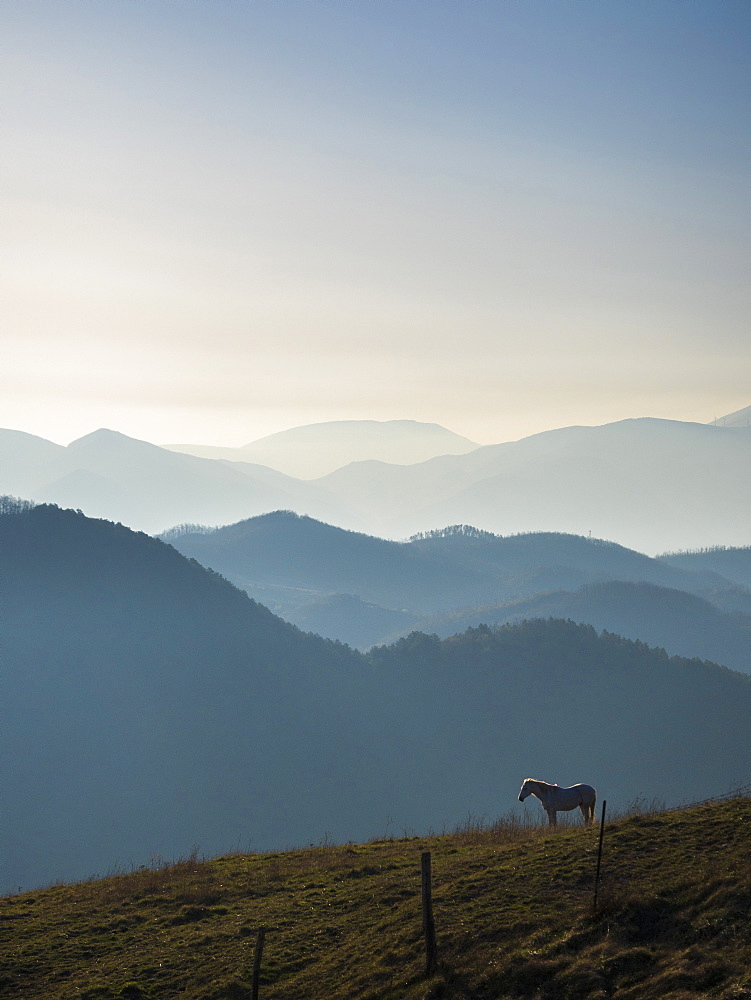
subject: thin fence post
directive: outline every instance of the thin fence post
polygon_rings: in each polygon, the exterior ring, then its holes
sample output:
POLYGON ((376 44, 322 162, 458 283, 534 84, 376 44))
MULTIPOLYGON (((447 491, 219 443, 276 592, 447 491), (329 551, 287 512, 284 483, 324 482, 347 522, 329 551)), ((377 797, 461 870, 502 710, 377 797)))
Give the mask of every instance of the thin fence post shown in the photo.
POLYGON ((260 927, 257 932, 253 964, 251 994, 251 1000, 258 1000, 262 954, 265 936, 265 927, 260 927))
POLYGON ((422 889, 422 913, 426 952, 426 975, 430 975, 435 969, 437 952, 435 926, 432 905, 431 867, 431 855, 430 851, 424 851, 421 857, 422 889))
POLYGON ((593 915, 596 915, 597 910, 598 892, 600 873, 603 839, 606 805, 606 800, 603 800, 602 805, 598 851, 594 890, 593 907, 593 915))

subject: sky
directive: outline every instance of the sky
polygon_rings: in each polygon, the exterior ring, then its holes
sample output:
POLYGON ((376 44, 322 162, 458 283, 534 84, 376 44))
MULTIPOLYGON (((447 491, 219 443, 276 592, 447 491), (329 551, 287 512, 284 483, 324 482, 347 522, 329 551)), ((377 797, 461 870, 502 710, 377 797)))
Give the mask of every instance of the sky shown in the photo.
POLYGON ((238 446, 292 426, 338 419, 411 419, 439 423, 482 444, 507 441, 552 428, 646 416, 706 422, 751 404, 748 268, 751 4, 744 0, 145 0, 1 0, 2 76, 0 424, 64 444, 102 426, 155 443, 186 442, 238 446))

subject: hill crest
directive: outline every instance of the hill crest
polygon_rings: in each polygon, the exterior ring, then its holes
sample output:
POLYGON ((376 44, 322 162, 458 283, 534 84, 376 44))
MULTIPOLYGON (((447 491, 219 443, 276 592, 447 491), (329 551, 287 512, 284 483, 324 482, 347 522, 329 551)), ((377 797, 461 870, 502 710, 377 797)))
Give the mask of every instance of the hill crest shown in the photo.
POLYGON ((166 444, 164 448, 202 457, 261 464, 304 480, 316 479, 353 462, 372 460, 401 465, 424 461, 438 455, 466 453, 477 448, 478 444, 435 423, 425 423, 413 420, 343 420, 303 425, 269 435, 237 448, 184 444, 166 444))

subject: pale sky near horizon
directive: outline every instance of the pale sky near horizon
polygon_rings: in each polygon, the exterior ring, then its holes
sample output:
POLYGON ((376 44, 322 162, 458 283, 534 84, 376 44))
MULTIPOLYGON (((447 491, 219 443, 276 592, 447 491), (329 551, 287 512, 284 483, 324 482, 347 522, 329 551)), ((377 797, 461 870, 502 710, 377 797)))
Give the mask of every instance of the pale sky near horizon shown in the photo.
POLYGON ((433 0, 2 0, 2 338, 0 344, 0 424, 64 443, 103 426, 146 440, 238 445, 291 426, 337 419, 411 419, 437 422, 482 444, 508 440, 555 427, 647 416, 706 422, 751 404, 748 274, 749 58, 751 3, 733 0, 433 0))

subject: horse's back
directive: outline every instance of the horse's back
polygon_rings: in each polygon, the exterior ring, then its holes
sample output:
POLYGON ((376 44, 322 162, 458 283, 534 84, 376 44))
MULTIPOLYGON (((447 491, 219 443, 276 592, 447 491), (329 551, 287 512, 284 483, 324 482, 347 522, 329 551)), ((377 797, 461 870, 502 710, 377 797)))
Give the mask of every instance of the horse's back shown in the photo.
POLYGON ((596 798, 596 789, 591 785, 583 783, 578 783, 570 788, 575 789, 581 794, 582 799, 591 799, 593 802, 596 798))

